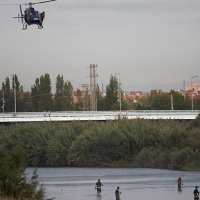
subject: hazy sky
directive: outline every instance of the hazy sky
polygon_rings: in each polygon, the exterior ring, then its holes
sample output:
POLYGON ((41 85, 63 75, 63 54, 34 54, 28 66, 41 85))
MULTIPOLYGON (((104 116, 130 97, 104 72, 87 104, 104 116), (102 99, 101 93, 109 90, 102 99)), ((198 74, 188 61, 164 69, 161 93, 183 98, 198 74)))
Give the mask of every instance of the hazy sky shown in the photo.
MULTIPOLYGON (((89 83, 89 68, 90 64, 98 64, 97 68, 98 78, 97 83, 105 88, 109 81, 111 76, 119 72, 123 90, 128 91, 149 91, 152 89, 161 89, 165 90, 176 89, 182 89, 184 79, 188 87, 191 80, 191 76, 199 76, 194 80, 200 84, 200 0, 58 0, 55 2, 35 5, 34 8, 40 12, 45 11, 46 15, 43 25, 45 27, 40 31, 36 25, 28 26, 28 30, 22 31, 22 24, 19 24, 17 19, 12 18, 18 15, 19 6, 0 6, 0 84, 4 81, 7 76, 16 73, 20 82, 23 86, 25 91, 30 90, 30 86, 34 84, 35 79, 46 73, 50 74, 53 89, 55 86, 55 79, 58 74, 63 75, 65 81, 69 80, 72 84, 74 89, 81 88, 81 84, 89 83)), ((22 0, 0 0, 0 3, 27 3, 30 1, 22 0)), ((22 6, 24 11, 27 6, 22 6)), ((34 0, 31 2, 38 2, 34 0)))

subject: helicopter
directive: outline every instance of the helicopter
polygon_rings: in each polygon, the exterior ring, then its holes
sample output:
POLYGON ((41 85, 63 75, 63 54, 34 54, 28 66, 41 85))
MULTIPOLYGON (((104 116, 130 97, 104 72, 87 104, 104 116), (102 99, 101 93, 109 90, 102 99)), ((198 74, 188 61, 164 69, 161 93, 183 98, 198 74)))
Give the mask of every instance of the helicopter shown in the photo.
POLYGON ((55 1, 57 0, 49 0, 47 1, 38 2, 34 3, 30 2, 27 4, 0 4, 1 5, 19 5, 20 9, 20 13, 21 15, 18 14, 18 17, 12 17, 14 18, 18 18, 20 23, 20 18, 21 20, 21 24, 22 22, 23 26, 22 30, 26 30, 27 29, 27 25, 38 25, 38 29, 42 29, 43 27, 43 25, 42 24, 45 17, 45 13, 44 11, 40 13, 34 9, 32 5, 45 3, 55 1), (24 14, 22 12, 22 5, 28 5, 29 7, 25 9, 24 14))

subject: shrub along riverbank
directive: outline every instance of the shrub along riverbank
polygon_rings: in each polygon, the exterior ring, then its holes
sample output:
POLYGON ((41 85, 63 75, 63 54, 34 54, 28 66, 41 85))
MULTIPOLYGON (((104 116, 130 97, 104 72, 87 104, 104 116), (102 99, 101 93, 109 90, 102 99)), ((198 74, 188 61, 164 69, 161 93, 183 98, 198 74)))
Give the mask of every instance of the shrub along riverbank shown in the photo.
POLYGON ((33 200, 42 200, 46 199, 45 196, 45 189, 43 186, 38 180, 37 170, 34 170, 34 172, 30 180, 27 178, 25 173, 26 165, 24 161, 25 156, 25 152, 22 148, 21 146, 15 146, 13 149, 11 146, 11 150, 6 150, 5 148, 1 147, 0 148, 0 199, 5 200, 10 200, 14 199, 19 200, 24 200, 28 199, 33 200))
POLYGON ((120 119, 115 121, 101 122, 73 122, 69 123, 53 122, 28 123, 11 125, 7 127, 0 126, 0 146, 6 149, 11 149, 16 146, 20 145, 26 152, 26 159, 28 166, 47 167, 75 166, 78 167, 114 166, 144 167, 159 168, 178 170, 200 170, 200 160, 198 159, 200 155, 200 115, 195 120, 188 122, 184 121, 164 120, 158 120, 154 121, 150 120, 140 119, 129 120, 125 119, 120 119))

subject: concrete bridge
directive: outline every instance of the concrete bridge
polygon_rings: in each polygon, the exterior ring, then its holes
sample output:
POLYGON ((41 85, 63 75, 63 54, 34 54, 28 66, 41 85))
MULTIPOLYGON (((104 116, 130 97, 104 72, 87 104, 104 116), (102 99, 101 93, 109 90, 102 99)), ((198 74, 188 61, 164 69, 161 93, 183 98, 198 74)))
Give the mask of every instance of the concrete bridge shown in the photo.
POLYGON ((129 110, 127 111, 94 111, 96 112, 88 111, 76 111, 48 112, 47 113, 41 112, 27 112, 7 113, 1 113, 0 116, 0 123, 32 122, 55 121, 67 122, 74 121, 90 121, 88 120, 98 121, 117 120, 120 116, 121 118, 125 117, 128 119, 144 118, 145 119, 162 119, 185 120, 191 120, 196 118, 200 112, 200 110, 129 110))

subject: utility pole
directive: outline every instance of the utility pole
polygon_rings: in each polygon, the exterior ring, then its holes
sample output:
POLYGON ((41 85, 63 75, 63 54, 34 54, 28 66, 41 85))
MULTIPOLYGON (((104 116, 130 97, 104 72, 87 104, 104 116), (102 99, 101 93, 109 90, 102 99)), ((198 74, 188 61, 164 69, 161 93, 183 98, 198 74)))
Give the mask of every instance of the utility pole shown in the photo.
POLYGON ((96 71, 97 65, 95 64, 90 64, 90 111, 97 111, 97 96, 96 92, 97 94, 96 78, 97 76, 96 71))

